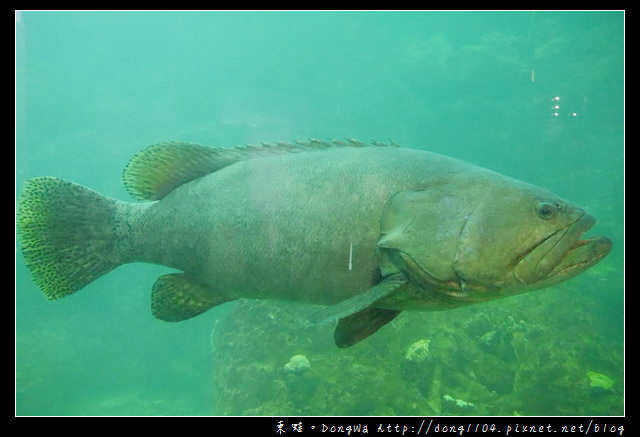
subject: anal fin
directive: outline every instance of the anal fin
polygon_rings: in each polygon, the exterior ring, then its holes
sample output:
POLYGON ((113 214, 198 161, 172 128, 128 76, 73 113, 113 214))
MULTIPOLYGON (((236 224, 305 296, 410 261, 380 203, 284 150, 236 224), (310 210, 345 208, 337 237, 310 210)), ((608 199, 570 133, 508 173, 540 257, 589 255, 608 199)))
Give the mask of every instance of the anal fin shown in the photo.
POLYGON ((225 297, 193 280, 186 273, 174 273, 160 276, 156 281, 152 289, 152 297, 151 306, 152 314, 158 319, 171 322, 176 322, 188 319, 196 316, 206 311, 215 306, 230 300, 225 297))

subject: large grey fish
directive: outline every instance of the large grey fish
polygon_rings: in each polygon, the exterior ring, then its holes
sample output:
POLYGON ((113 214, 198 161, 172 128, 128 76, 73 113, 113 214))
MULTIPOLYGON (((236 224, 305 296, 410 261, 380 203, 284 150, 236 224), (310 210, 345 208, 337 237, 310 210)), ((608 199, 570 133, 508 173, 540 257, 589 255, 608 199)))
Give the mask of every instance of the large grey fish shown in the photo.
POLYGON ((143 203, 117 201, 74 183, 50 177, 27 180, 18 205, 18 227, 25 261, 36 283, 50 300, 70 295, 122 263, 145 262, 172 267, 183 272, 161 275, 152 287, 152 313, 161 320, 176 321, 191 318, 221 303, 240 298, 289 300, 330 306, 312 317, 313 321, 339 320, 334 336, 337 346, 347 347, 367 337, 405 310, 427 311, 448 309, 546 287, 577 275, 603 259, 612 247, 607 237, 580 239, 595 223, 593 216, 546 190, 455 159, 419 150, 356 141, 311 141, 292 144, 281 143, 220 149, 175 141, 146 148, 132 159, 123 173, 128 192, 143 203))

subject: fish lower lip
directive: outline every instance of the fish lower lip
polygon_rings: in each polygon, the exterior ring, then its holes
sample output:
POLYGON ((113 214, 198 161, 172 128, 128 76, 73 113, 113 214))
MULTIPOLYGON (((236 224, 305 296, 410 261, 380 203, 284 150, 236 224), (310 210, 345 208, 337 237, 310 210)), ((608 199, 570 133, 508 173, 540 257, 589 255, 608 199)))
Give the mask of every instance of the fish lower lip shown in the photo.
POLYGON ((554 243, 550 251, 539 261, 539 266, 545 265, 549 262, 554 263, 553 258, 557 264, 551 268, 549 264, 547 274, 551 276, 555 275, 558 271, 565 270, 568 266, 572 266, 572 269, 579 266, 594 265, 590 262, 594 256, 589 248, 600 237, 585 238, 581 238, 582 235, 592 228, 595 224, 595 219, 591 214, 586 214, 568 227, 566 231, 558 241, 554 243))
POLYGON ((586 239, 582 239, 577 241, 573 248, 574 249, 581 246, 588 244, 595 239, 593 238, 590 238, 586 239))
POLYGON ((595 225, 595 218, 589 214, 584 214, 569 226, 559 230, 531 249, 521 260, 514 270, 515 277, 523 284, 545 286, 567 279, 585 270, 600 261, 611 250, 611 241, 605 237, 580 238, 595 225))
MULTIPOLYGON (((567 264, 568 261, 581 255, 584 259, 580 262, 576 262, 576 265, 592 265, 596 263, 607 255, 611 249, 612 243, 609 238, 602 236, 594 236, 596 237, 577 238, 573 245, 566 251, 560 264, 567 264)), ((571 226, 576 234, 582 235, 592 228, 595 224, 595 218, 589 214, 585 214, 584 216, 571 226)))
POLYGON ((578 269, 585 269, 595 264, 605 257, 610 251, 612 247, 612 242, 608 237, 600 236, 578 240, 573 247, 566 252, 562 260, 551 272, 549 276, 555 276, 561 274, 567 274, 572 271, 578 269))
POLYGON ((579 239, 569 251, 574 250, 582 246, 584 246, 592 243, 601 237, 591 237, 589 238, 579 239))

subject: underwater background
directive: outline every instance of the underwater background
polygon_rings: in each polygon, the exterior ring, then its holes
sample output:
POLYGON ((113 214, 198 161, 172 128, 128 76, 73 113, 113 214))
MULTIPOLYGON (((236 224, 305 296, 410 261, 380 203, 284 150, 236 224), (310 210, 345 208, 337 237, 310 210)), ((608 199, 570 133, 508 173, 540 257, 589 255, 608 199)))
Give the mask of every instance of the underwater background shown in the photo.
POLYGON ((122 183, 122 170, 132 156, 148 145, 172 139, 218 146, 314 138, 388 141, 452 156, 549 189, 592 212, 599 221, 589 235, 607 235, 613 242, 613 250, 602 262, 576 278, 544 290, 445 312, 405 313, 365 341, 345 350, 334 347, 332 326, 305 327, 305 316, 317 307, 281 302, 233 301, 178 325, 155 320, 150 313, 150 289, 156 278, 170 269, 139 263, 121 266, 68 298, 49 303, 30 278, 16 240, 16 415, 624 415, 624 12, 310 12, 16 12, 16 200, 26 179, 47 175, 72 180, 115 198, 131 201, 122 183))

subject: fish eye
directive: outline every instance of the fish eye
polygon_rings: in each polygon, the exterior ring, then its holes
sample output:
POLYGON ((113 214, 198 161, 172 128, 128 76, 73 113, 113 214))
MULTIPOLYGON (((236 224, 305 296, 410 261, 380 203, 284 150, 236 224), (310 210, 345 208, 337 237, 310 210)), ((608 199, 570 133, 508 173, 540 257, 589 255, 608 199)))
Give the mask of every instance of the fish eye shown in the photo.
POLYGON ((536 207, 536 212, 538 216, 542 219, 547 220, 553 217, 560 205, 557 203, 554 205, 550 203, 544 202, 539 202, 536 207))

